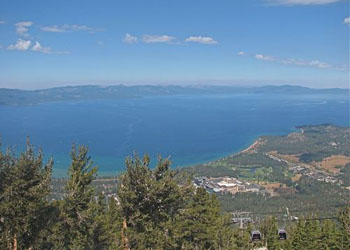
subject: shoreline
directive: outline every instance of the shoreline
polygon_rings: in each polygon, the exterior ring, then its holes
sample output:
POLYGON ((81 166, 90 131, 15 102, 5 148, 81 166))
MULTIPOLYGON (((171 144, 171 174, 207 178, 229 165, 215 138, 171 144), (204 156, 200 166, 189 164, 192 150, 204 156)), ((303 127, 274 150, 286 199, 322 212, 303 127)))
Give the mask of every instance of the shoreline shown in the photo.
MULTIPOLYGON (((255 140, 247 147, 235 153, 229 153, 228 155, 222 156, 221 156, 216 159, 211 160, 195 164, 187 165, 173 165, 172 168, 174 170, 184 169, 194 167, 200 165, 206 165, 217 162, 223 159, 236 155, 256 152, 257 149, 266 142, 266 139, 264 139, 264 135, 259 135, 261 136, 257 136, 255 140)), ((108 171, 102 171, 98 173, 97 179, 111 178, 115 178, 119 175, 123 173, 125 171, 124 169, 120 171, 115 171, 114 174, 105 174, 102 172, 110 172, 108 171)), ((54 174, 53 173, 52 178, 57 179, 65 179, 69 177, 66 174, 66 169, 55 169, 54 172, 58 170, 59 174, 54 174)), ((289 133, 283 134, 286 136, 292 133, 294 133, 303 134, 304 132, 303 126, 299 126, 295 127, 300 131, 295 132, 291 131, 289 133)), ((321 124, 317 125, 305 125, 308 126, 319 126, 330 125, 332 124, 321 124)), ((340 127, 344 127, 342 126, 336 125, 331 125, 333 126, 340 127)))
POLYGON ((264 142, 260 136, 259 138, 254 141, 253 144, 250 145, 250 146, 243 150, 237 153, 238 154, 251 152, 250 151, 256 150, 259 146, 263 144, 264 142))

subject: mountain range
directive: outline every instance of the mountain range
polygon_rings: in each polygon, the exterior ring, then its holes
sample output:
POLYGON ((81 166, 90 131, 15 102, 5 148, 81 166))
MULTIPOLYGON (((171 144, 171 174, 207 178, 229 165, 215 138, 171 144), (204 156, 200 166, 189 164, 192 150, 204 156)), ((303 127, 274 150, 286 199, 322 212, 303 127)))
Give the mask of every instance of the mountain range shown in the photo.
POLYGON ((186 95, 198 95, 253 94, 261 94, 268 93, 302 95, 315 94, 338 95, 349 95, 349 89, 341 89, 337 88, 327 89, 315 89, 298 86, 287 85, 275 86, 252 87, 232 86, 181 86, 171 85, 167 86, 151 85, 139 85, 135 86, 117 85, 111 86, 89 85, 83 85, 79 86, 72 86, 60 87, 36 90, 27 90, 0 88, 0 105, 32 105, 45 102, 66 101, 76 101, 100 99, 113 99, 140 98, 150 96, 163 96, 186 95))

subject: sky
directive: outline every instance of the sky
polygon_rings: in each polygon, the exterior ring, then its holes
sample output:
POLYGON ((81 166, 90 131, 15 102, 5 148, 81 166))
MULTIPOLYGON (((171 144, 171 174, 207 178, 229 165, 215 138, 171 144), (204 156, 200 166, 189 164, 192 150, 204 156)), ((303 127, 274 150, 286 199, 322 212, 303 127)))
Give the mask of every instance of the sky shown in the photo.
POLYGON ((71 85, 94 84, 108 85, 119 84, 188 84, 245 85, 249 86, 290 84, 316 88, 349 88, 349 33, 350 29, 349 0, 98 0, 64 0, 56 1, 38 0, 34 1, 2 0, 0 11, 0 87, 5 88, 36 89, 71 85))

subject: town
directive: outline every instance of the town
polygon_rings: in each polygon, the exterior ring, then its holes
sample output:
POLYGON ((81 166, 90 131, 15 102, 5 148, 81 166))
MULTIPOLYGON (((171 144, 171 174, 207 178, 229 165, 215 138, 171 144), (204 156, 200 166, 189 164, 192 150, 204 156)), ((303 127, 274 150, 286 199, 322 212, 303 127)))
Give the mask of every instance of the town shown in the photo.
POLYGON ((197 187, 202 187, 206 189, 207 191, 217 193, 228 193, 235 194, 241 192, 254 192, 252 193, 264 192, 263 187, 257 184, 246 181, 236 179, 238 178, 221 177, 217 178, 199 177, 195 177, 194 180, 194 185, 197 187))

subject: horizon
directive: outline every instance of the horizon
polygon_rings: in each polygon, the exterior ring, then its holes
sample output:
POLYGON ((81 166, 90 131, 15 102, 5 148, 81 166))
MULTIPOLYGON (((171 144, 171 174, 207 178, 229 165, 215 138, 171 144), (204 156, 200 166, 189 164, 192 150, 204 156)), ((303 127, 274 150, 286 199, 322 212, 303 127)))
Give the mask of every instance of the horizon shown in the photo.
POLYGON ((73 1, 48 2, 41 0, 34 3, 15 0, 4 3, 0 12, 0 31, 3 35, 0 39, 0 88, 31 89, 42 89, 72 85, 111 85, 117 83, 129 85, 209 85, 233 85, 254 86, 277 85, 295 85, 312 88, 349 88, 349 33, 350 29, 349 0, 281 0, 223 1, 219 3, 210 1, 178 1, 165 3, 159 0, 124 2, 107 0, 102 3, 87 2, 81 0, 73 1))
POLYGON ((105 85, 99 84, 87 84, 67 85, 38 88, 12 88, 0 87, 0 89, 12 90, 29 91, 36 91, 54 89, 59 88, 63 88, 86 87, 99 87, 103 88, 121 86, 129 87, 138 86, 142 86, 165 87, 216 87, 249 88, 254 88, 275 87, 295 87, 311 89, 318 90, 330 90, 334 89, 345 90, 350 90, 350 86, 344 88, 338 87, 323 87, 325 88, 310 87, 301 85, 285 84, 275 85, 271 84, 261 85, 255 85, 233 84, 225 84, 227 85, 221 84, 222 85, 216 84, 141 84, 143 83, 137 84, 129 84, 122 83, 118 84, 112 84, 108 85, 104 84, 105 85))
POLYGON ((318 90, 330 90, 334 89, 345 90, 350 90, 350 85, 344 88, 338 87, 326 87, 322 88, 303 86, 304 85, 284 84, 279 84, 273 85, 275 84, 258 85, 236 84, 185 84, 170 84, 172 83, 166 84, 142 84, 144 83, 137 84, 118 83, 114 84, 86 84, 66 85, 38 88, 8 88, 0 86, 0 90, 3 89, 9 90, 32 91, 36 91, 52 89, 63 88, 86 87, 97 87, 104 88, 121 86, 128 87, 140 86, 165 87, 187 87, 191 88, 202 87, 221 87, 244 88, 254 88, 275 87, 291 87, 311 89, 318 90))

